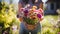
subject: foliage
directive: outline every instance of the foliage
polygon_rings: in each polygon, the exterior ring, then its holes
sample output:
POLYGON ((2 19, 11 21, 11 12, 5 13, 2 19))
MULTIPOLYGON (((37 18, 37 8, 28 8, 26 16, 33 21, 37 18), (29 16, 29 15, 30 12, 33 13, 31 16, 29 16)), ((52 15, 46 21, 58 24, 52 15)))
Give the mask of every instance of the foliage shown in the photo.
MULTIPOLYGON (((20 21, 16 18, 14 19, 13 19, 12 23, 13 23, 11 27, 10 26, 10 30, 9 34, 13 34, 14 30, 13 32, 12 26, 14 25, 17 25, 17 30, 19 30, 20 26, 18 25, 20 25, 20 21)), ((18 31, 16 32, 19 33, 18 31)))
POLYGON ((57 21, 58 16, 56 15, 48 15, 44 17, 44 19, 41 24, 42 24, 42 34, 57 34, 59 29, 55 27, 57 25, 53 25, 57 22, 52 23, 54 22, 50 20, 54 19, 52 20, 57 21))
POLYGON ((0 3, 2 9, 0 9, 0 23, 1 25, 0 26, 3 26, 3 28, 7 28, 11 26, 9 25, 11 25, 14 18, 16 18, 16 13, 13 7, 13 4, 8 5, 7 3, 1 2, 0 3))
POLYGON ((31 24, 34 25, 37 21, 39 19, 34 19, 34 22, 33 19, 27 18, 25 16, 24 20, 27 24, 31 24))

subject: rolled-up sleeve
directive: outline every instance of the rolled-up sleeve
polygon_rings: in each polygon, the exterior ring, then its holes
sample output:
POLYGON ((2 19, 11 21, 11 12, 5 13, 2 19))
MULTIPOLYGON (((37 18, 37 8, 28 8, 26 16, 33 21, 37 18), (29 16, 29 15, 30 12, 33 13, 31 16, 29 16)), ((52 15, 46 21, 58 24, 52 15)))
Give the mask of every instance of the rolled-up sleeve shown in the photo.
POLYGON ((43 2, 41 1, 43 0, 38 0, 39 3, 43 2))
POLYGON ((19 0, 19 3, 22 3, 22 0, 19 0))

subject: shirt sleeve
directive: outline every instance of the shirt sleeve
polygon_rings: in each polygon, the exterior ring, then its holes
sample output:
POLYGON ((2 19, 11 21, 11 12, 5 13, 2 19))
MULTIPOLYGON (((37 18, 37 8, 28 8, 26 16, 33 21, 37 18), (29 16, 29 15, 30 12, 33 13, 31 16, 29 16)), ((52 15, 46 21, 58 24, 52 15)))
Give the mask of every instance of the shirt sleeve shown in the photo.
POLYGON ((18 3, 22 3, 24 1, 20 0, 19 1, 18 3))
POLYGON ((43 2, 41 1, 43 0, 38 0, 39 3, 43 2))

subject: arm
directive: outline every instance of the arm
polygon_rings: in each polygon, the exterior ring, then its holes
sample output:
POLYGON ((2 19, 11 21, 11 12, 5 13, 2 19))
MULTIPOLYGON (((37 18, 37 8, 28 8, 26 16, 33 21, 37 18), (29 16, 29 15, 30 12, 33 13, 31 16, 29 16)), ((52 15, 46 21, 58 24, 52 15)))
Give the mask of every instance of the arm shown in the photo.
POLYGON ((39 8, 43 9, 43 2, 41 2, 39 6, 39 8))
POLYGON ((22 21, 22 16, 21 18, 19 14, 21 13, 20 12, 21 7, 22 9, 22 5, 21 2, 23 1, 19 0, 18 6, 18 10, 17 14, 20 21, 22 21))
POLYGON ((44 13, 43 9, 40 8, 41 15, 42 15, 40 19, 38 20, 42 21, 44 18, 44 13))
POLYGON ((42 13, 42 18, 40 18, 40 21, 42 21, 44 17, 44 12, 43 7, 43 3, 44 2, 40 1, 39 9, 41 9, 42 13))
POLYGON ((38 0, 39 6, 39 8, 43 9, 43 4, 42 0, 38 0))
POLYGON ((22 9, 22 0, 19 0, 18 5, 18 12, 19 14, 21 7, 22 9))

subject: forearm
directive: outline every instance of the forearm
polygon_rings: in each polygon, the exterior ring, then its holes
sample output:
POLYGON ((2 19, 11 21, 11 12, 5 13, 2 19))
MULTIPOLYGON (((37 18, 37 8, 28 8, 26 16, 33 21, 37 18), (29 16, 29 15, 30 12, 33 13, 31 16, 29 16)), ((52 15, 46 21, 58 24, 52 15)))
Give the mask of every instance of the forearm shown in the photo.
POLYGON ((18 3, 18 10, 17 14, 20 21, 22 21, 22 17, 20 17, 20 9, 22 8, 22 4, 20 3, 18 3))
POLYGON ((43 9, 43 2, 41 2, 39 6, 39 8, 43 9))
POLYGON ((42 18, 41 16, 40 20, 41 22, 44 18, 44 13, 43 6, 43 2, 41 2, 39 6, 40 11, 41 9, 42 18))
POLYGON ((18 10, 19 12, 22 7, 22 4, 20 3, 18 3, 18 10))

